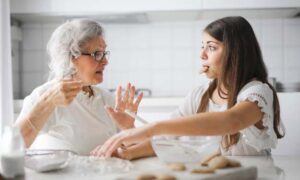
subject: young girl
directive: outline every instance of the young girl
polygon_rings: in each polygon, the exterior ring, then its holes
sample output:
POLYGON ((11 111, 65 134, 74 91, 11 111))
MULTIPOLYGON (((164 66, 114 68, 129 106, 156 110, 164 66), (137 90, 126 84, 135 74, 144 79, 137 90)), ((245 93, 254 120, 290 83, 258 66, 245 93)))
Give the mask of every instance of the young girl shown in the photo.
POLYGON ((201 56, 202 62, 202 72, 206 74, 212 81, 193 90, 187 97, 185 102, 176 113, 178 117, 171 120, 152 123, 139 128, 131 129, 123 131, 107 140, 102 147, 97 149, 97 154, 108 157, 119 147, 123 145, 127 146, 138 143, 150 138, 155 135, 168 134, 176 135, 205 136, 222 136, 221 147, 222 153, 226 155, 265 155, 270 153, 271 149, 276 147, 278 139, 283 137, 279 130, 280 124, 280 109, 277 95, 274 89, 267 81, 267 71, 263 61, 261 51, 253 30, 247 20, 241 17, 225 17, 209 24, 204 31, 203 36, 201 56))

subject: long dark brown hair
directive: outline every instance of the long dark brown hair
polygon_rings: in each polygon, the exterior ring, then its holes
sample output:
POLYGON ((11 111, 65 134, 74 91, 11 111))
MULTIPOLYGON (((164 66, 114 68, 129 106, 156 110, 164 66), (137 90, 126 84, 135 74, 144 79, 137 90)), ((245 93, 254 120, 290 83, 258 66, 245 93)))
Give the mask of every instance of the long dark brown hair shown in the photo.
MULTIPOLYGON (((208 102, 216 88, 220 97, 228 100, 228 108, 233 107, 237 101, 237 96, 241 89, 248 83, 254 79, 267 84, 272 89, 273 93, 274 129, 278 139, 284 136, 284 130, 282 130, 282 135, 279 131, 280 121, 280 107, 276 91, 272 85, 268 83, 267 79, 268 75, 266 67, 263 61, 261 50, 252 28, 248 21, 242 17, 224 17, 226 18, 219 19, 209 24, 204 31, 214 38, 223 43, 224 47, 221 69, 220 78, 213 80, 204 94, 198 109, 198 112, 204 112, 207 110, 208 102), (221 85, 228 91, 225 92, 221 89, 221 85)), ((240 136, 240 132, 233 134, 228 134, 223 136, 222 145, 225 149, 227 149, 238 142, 240 136)))

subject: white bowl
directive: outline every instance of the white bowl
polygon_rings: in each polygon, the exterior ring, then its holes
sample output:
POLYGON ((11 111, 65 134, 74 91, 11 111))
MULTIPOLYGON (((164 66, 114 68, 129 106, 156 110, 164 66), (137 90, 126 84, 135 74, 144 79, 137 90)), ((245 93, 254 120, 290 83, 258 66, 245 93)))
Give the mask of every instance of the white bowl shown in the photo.
POLYGON ((162 136, 154 136, 152 139, 152 146, 156 154, 161 161, 169 163, 170 162, 180 162, 184 163, 193 162, 199 162, 203 158, 208 155, 214 153, 219 150, 219 147, 221 139, 220 137, 212 136, 176 136, 164 135, 162 136))

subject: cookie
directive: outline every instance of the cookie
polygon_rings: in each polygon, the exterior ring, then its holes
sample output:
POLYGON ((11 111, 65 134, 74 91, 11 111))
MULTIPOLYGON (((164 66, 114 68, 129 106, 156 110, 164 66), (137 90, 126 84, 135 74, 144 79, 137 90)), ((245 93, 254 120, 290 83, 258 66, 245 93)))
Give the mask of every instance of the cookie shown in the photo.
POLYGON ((142 174, 136 177, 138 178, 135 179, 140 180, 155 180, 156 178, 157 177, 153 174, 142 174))
POLYGON ((216 152, 214 153, 204 157, 201 161, 200 164, 203 166, 207 166, 209 161, 215 157, 218 156, 222 155, 219 153, 221 152, 216 152))
POLYGON ((227 167, 241 167, 241 163, 239 161, 231 159, 228 159, 228 162, 227 167))
POLYGON ((223 156, 218 156, 216 157, 215 157, 208 162, 208 167, 215 169, 219 169, 224 168, 228 165, 229 162, 228 159, 223 156))
POLYGON ((211 168, 207 167, 203 167, 201 168, 197 168, 192 170, 191 173, 200 174, 210 174, 215 172, 215 170, 211 168))
POLYGON ((157 174, 156 176, 156 180, 176 180, 176 177, 171 175, 165 174, 157 174))
POLYGON ((184 164, 182 163, 170 163, 172 164, 168 164, 168 166, 171 170, 176 171, 182 171, 186 170, 186 168, 184 164))

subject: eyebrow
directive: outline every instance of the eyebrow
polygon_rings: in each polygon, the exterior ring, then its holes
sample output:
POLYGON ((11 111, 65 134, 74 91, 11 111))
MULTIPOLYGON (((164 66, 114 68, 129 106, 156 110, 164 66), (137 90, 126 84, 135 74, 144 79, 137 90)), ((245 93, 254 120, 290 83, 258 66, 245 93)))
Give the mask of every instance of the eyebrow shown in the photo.
MULTIPOLYGON (((218 42, 212 41, 207 41, 206 44, 212 43, 219 44, 218 42)), ((203 41, 202 42, 203 44, 203 41)))

